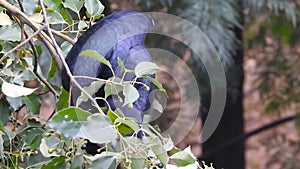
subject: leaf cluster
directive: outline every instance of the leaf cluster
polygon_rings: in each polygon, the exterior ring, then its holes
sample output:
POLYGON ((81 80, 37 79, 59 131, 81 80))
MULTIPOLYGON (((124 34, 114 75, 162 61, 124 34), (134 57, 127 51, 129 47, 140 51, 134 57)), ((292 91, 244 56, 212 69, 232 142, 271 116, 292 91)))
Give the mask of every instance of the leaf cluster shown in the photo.
MULTIPOLYGON (((119 59, 118 63, 124 76, 116 77, 109 62, 102 56, 94 51, 85 51, 80 54, 89 57, 111 68, 114 76, 109 79, 94 79, 90 85, 80 87, 81 94, 77 100, 75 106, 70 106, 71 94, 61 88, 58 73, 61 67, 65 65, 63 56, 67 54, 74 42, 72 38, 76 38, 97 19, 101 18, 104 7, 98 0, 68 0, 62 1, 38 0, 10 1, 0 0, 0 60, 1 68, 0 72, 1 82, 0 105, 1 114, 0 119, 0 148, 1 168, 69 168, 73 169, 82 168, 116 168, 119 164, 129 168, 172 168, 168 163, 172 159, 178 167, 186 167, 195 168, 199 167, 195 157, 191 153, 189 148, 182 151, 175 148, 170 138, 162 136, 158 128, 149 124, 151 117, 145 114, 142 124, 138 124, 136 120, 125 116, 120 109, 113 110, 108 107, 104 110, 100 108, 98 113, 93 114, 86 110, 80 109, 79 105, 89 100, 96 104, 98 99, 104 100, 113 95, 121 99, 123 106, 127 106, 129 109, 134 108, 133 104, 140 96, 134 85, 138 84, 148 88, 145 84, 137 81, 138 78, 145 78, 155 85, 159 90, 165 92, 161 84, 147 75, 155 73, 158 68, 154 63, 144 62, 137 65, 134 70, 127 70, 119 59), (53 111, 49 119, 42 116, 41 107, 44 102, 43 97, 53 97, 53 111), (97 144, 101 147, 98 154, 93 156, 85 152, 87 140, 97 144), (106 94, 104 98, 94 98, 93 95, 103 86, 106 94), (125 74, 133 74, 137 77, 130 81, 124 81, 125 74), (144 133, 143 139, 136 137, 140 131, 144 133), (86 10, 85 16, 81 16, 81 10, 86 10)), ((70 75, 76 84, 75 76, 70 75)))

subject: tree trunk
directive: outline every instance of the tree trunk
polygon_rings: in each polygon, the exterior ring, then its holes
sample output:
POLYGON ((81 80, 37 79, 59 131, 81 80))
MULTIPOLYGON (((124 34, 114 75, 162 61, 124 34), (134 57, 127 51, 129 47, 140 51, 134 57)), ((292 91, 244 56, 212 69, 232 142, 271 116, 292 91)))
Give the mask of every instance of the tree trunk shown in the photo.
MULTIPOLYGON (((223 116, 217 128, 214 133, 203 145, 203 154, 199 160, 205 160, 208 164, 212 162, 215 168, 234 169, 241 169, 245 168, 244 147, 244 143, 245 142, 241 141, 231 146, 218 150, 215 148, 224 142, 242 134, 243 134, 243 127, 244 123, 243 116, 243 84, 244 80, 243 59, 243 53, 242 44, 236 51, 235 57, 233 55, 234 63, 229 69, 226 73, 227 85, 227 94, 226 103, 224 111, 223 116)), ((207 99, 202 99, 202 120, 204 124, 206 118, 210 103, 207 99)), ((236 27, 235 32, 237 37, 242 43, 242 30, 236 27)))

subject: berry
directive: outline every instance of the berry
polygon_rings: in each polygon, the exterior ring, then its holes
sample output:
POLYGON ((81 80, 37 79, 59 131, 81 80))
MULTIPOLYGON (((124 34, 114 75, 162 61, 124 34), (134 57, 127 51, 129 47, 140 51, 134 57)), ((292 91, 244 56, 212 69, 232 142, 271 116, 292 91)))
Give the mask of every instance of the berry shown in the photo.
POLYGON ((157 166, 159 168, 164 168, 164 164, 162 163, 158 163, 157 166))
POLYGON ((55 151, 59 156, 62 152, 61 149, 55 149, 55 151))
POLYGON ((130 109, 133 109, 134 105, 131 103, 130 103, 126 106, 130 109))
POLYGON ((49 148, 48 151, 49 154, 51 154, 55 151, 51 148, 49 148))
POLYGON ((21 162, 19 163, 24 163, 25 161, 25 159, 22 155, 19 160, 21 162))
POLYGON ((82 144, 81 148, 82 150, 86 150, 87 146, 87 144, 82 144))

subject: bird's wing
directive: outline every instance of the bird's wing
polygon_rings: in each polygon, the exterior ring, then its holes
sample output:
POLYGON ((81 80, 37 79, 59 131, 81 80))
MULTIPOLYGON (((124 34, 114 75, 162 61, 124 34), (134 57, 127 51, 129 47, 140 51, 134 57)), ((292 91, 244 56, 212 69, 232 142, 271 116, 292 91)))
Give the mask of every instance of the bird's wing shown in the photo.
MULTIPOLYGON (((152 20, 145 14, 130 10, 113 13, 98 22, 86 31, 78 40, 67 55, 66 60, 68 64, 73 75, 87 76, 94 77, 98 77, 99 74, 103 65, 95 60, 88 57, 82 56, 78 57, 80 53, 85 50, 95 50, 107 59, 110 60, 111 55, 110 54, 113 49, 121 41, 130 37, 130 45, 124 47, 128 49, 128 50, 134 46, 143 43, 146 33, 153 25, 152 20)), ((69 90, 70 82, 65 70, 63 68, 62 75, 63 85, 65 89, 69 90)), ((89 85, 93 81, 85 79, 77 79, 78 83, 83 86, 89 85)), ((126 54, 126 49, 123 52, 124 57, 126 54)))

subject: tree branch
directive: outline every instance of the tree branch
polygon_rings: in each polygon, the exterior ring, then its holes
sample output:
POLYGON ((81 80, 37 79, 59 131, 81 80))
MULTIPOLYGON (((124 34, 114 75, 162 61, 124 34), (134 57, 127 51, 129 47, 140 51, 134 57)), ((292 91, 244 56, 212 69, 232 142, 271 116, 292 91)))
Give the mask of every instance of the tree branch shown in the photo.
POLYGON ((216 146, 212 149, 201 155, 198 159, 198 160, 202 160, 208 158, 212 156, 216 153, 225 149, 239 142, 244 141, 252 136, 267 130, 282 124, 296 119, 300 117, 297 116, 291 116, 275 121, 272 122, 259 128, 243 134, 233 138, 230 140, 225 141, 221 144, 216 146))
POLYGON ((50 27, 46 13, 46 10, 44 6, 43 0, 39 0, 43 14, 44 20, 46 27, 47 30, 51 40, 54 48, 63 65, 66 70, 67 73, 70 78, 70 81, 82 92, 89 98, 97 109, 101 114, 105 115, 104 113, 99 106, 95 99, 90 96, 83 88, 80 84, 78 84, 76 80, 74 78, 64 58, 58 45, 57 44, 55 39, 51 31, 50 27))

